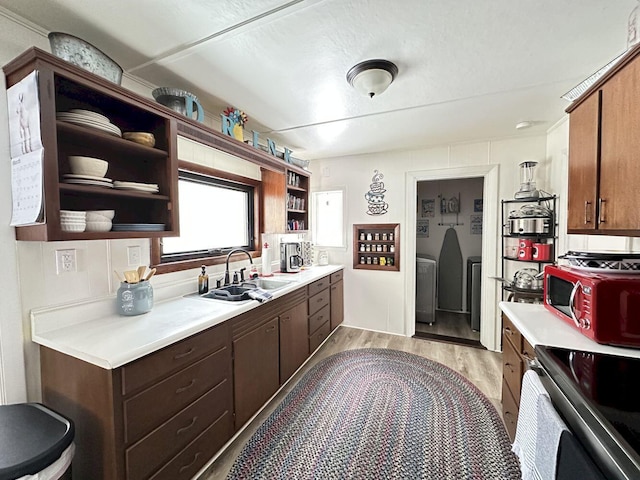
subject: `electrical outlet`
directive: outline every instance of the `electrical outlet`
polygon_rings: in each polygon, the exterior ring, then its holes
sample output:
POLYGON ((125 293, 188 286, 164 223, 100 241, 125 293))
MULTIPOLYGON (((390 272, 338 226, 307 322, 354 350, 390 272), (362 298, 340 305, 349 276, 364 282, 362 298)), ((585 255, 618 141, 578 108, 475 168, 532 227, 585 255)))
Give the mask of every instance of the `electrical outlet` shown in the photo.
POLYGON ((58 275, 65 272, 73 272, 77 271, 76 253, 76 249, 68 249, 66 250, 56 250, 56 266, 58 275))
POLYGON ((127 248, 128 264, 129 267, 138 267, 141 263, 141 246, 130 246, 127 248))

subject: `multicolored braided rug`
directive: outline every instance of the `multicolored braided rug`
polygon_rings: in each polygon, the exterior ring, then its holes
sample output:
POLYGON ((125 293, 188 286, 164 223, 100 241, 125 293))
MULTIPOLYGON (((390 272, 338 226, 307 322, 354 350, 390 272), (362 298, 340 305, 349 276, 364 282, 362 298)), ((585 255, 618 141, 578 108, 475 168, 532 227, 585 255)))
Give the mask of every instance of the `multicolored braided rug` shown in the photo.
POLYGON ((297 480, 302 479, 461 479, 521 479, 520 469, 501 419, 490 401, 472 384, 458 373, 439 363, 408 353, 386 349, 360 349, 342 352, 321 361, 306 374, 246 444, 227 477, 232 480, 261 479, 297 480))

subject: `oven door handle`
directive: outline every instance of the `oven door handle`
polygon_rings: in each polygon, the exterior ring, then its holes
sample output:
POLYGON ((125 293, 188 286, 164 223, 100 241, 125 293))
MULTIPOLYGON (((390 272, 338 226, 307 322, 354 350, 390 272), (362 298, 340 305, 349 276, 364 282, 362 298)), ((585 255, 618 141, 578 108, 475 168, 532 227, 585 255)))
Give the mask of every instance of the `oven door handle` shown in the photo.
POLYGON ((582 287, 581 282, 577 281, 572 290, 570 295, 569 302, 569 308, 572 319, 577 327, 580 328, 580 323, 576 315, 575 303, 575 299, 578 289, 582 287))

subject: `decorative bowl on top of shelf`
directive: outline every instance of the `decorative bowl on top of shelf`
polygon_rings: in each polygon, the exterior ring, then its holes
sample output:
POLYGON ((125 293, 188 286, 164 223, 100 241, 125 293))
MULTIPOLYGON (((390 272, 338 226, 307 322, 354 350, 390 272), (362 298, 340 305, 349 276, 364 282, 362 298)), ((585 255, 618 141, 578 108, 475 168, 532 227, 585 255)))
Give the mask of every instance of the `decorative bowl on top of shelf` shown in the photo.
POLYGON ((56 56, 68 62, 102 77, 120 86, 123 70, 117 63, 103 52, 85 40, 63 32, 49 32, 48 37, 52 53, 56 56))

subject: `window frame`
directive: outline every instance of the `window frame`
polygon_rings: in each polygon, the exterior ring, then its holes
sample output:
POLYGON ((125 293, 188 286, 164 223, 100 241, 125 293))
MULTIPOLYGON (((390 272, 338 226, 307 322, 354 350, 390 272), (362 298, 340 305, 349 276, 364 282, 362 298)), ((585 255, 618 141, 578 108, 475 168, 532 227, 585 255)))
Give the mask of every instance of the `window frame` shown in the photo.
POLYGON ((317 248, 340 250, 341 251, 345 251, 349 248, 347 237, 347 188, 344 186, 337 186, 333 187, 325 187, 320 190, 309 191, 309 203, 311 210, 309 218, 311 226, 310 233, 311 231, 312 240, 317 248), (342 246, 326 246, 318 244, 315 232, 316 224, 318 226, 316 202, 317 195, 328 192, 338 192, 338 191, 342 193, 342 233, 342 246))
MULTIPOLYGON (((195 163, 178 160, 178 170, 210 177, 224 181, 246 186, 253 187, 254 191, 253 200, 253 223, 251 235, 251 242, 255 247, 249 251, 252 258, 260 257, 261 253, 260 241, 258 237, 262 223, 263 213, 261 208, 262 190, 262 182, 254 179, 241 176, 195 163)), ((182 260, 161 262, 161 246, 162 238, 152 238, 151 243, 151 262, 158 274, 198 268, 202 265, 217 265, 225 263, 228 251, 222 250, 218 253, 182 260)))

